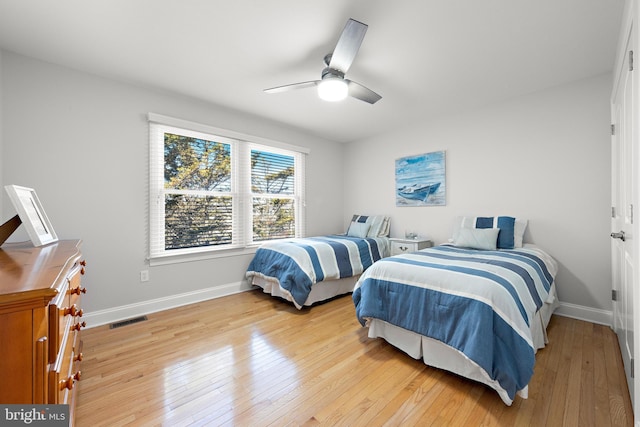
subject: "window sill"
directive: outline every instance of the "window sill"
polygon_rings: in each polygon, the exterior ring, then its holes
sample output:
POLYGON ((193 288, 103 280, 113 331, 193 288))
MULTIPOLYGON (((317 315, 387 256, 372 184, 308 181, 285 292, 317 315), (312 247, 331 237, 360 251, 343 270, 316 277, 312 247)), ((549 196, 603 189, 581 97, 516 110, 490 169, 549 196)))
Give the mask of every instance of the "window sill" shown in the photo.
POLYGON ((155 266, 198 261, 213 259, 241 256, 254 255, 259 246, 259 245, 249 247, 219 250, 190 253, 175 254, 148 258, 149 266, 155 266))

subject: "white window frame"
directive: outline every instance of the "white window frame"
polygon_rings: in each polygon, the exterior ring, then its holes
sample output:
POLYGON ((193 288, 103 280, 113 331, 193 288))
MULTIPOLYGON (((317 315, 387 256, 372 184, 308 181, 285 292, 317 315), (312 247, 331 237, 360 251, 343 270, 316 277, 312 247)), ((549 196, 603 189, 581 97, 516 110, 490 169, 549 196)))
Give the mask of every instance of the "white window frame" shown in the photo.
MULTIPOLYGON (((148 218, 149 234, 149 264, 154 265, 240 255, 251 254, 264 242, 253 243, 252 238, 252 197, 250 181, 251 171, 249 167, 251 150, 255 149, 294 156, 296 192, 294 196, 295 224, 295 237, 304 237, 306 232, 305 197, 305 158, 310 149, 202 124, 152 113, 149 113, 149 214, 148 218), (164 132, 173 133, 208 140, 231 144, 232 178, 231 194, 233 198, 233 241, 231 245, 209 246, 168 250, 164 250, 164 193, 164 132)), ((264 196, 257 193, 258 198, 264 196)))

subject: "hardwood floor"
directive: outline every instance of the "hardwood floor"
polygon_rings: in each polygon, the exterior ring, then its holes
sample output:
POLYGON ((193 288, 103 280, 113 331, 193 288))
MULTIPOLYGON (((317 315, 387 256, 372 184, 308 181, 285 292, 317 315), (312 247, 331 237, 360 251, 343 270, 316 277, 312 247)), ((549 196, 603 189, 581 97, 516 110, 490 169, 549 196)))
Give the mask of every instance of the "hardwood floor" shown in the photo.
POLYGON ((517 397, 512 407, 505 406, 496 392, 485 386, 438 369, 431 368, 399 351, 381 339, 368 339, 366 330, 357 321, 350 295, 299 311, 290 304, 256 290, 150 315, 146 321, 114 329, 103 326, 83 331, 84 354, 75 423, 80 427, 111 426, 181 426, 224 425, 247 426, 323 425, 368 426, 386 425, 545 426, 632 426, 633 416, 615 333, 608 327, 553 315, 548 330, 550 344, 539 352, 527 400, 517 397))

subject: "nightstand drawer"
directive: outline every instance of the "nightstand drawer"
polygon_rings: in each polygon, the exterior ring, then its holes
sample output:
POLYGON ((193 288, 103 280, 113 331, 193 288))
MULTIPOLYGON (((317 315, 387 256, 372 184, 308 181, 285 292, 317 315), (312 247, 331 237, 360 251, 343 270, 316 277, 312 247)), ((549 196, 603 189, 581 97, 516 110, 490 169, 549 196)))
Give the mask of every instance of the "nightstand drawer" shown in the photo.
POLYGON ((413 252, 426 248, 433 246, 432 242, 429 240, 408 239, 390 238, 391 246, 391 256, 396 255, 413 252))

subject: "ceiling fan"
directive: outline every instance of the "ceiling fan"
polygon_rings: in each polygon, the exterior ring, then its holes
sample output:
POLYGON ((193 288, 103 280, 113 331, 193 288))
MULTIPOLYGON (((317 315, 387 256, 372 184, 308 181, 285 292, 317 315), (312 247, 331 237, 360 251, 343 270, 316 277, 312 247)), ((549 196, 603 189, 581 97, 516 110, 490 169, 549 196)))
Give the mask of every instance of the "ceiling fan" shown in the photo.
POLYGON ((325 67, 322 71, 321 80, 310 81, 275 87, 263 90, 268 93, 275 93, 317 86, 319 96, 323 99, 329 101, 340 101, 348 95, 368 103, 373 104, 382 98, 380 95, 360 84, 344 78, 346 73, 352 64, 364 38, 368 25, 362 23, 349 18, 333 52, 328 54, 324 58, 325 67))

